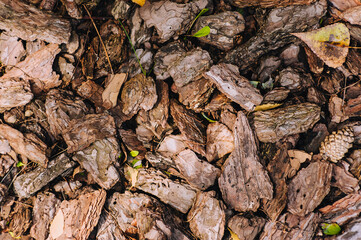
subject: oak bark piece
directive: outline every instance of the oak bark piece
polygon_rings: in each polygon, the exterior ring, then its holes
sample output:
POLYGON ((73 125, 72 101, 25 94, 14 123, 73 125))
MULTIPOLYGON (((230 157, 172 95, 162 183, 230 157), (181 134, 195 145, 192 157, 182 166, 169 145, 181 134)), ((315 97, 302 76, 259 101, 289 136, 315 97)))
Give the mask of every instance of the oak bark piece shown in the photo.
POLYGON ((33 134, 27 133, 29 134, 24 135, 19 131, 5 124, 0 124, 0 136, 8 141, 10 145, 14 150, 18 154, 22 155, 32 161, 39 164, 41 167, 47 167, 48 159, 46 155, 46 151, 47 147, 45 143, 43 142, 33 134))
POLYGON ((92 192, 80 195, 77 199, 67 201, 67 200, 62 201, 58 210, 50 226, 49 240, 69 240, 73 239, 86 240, 89 236, 92 231, 97 224, 104 204, 106 199, 106 191, 100 190, 92 191, 92 192))
POLYGON ((332 175, 332 165, 327 162, 322 162, 318 161, 312 163, 307 167, 301 170, 292 180, 289 185, 288 196, 288 211, 294 214, 302 217, 313 211, 322 201, 327 194, 330 190, 331 179, 332 175))
POLYGON ((49 162, 48 167, 46 168, 38 167, 32 171, 21 175, 16 178, 14 182, 14 190, 17 195, 21 198, 27 198, 39 190, 50 182, 68 169, 74 166, 76 164, 70 160, 65 154, 61 154, 53 160, 49 162))
POLYGON ((169 179, 161 172, 154 169, 143 169, 139 170, 135 187, 143 191, 153 195, 159 198, 164 203, 168 204, 182 213, 186 213, 191 207, 193 203, 196 196, 196 190, 189 185, 184 183, 180 183, 173 181, 169 179))
POLYGON ((147 77, 142 74, 139 74, 125 82, 121 94, 121 100, 123 104, 123 113, 127 115, 133 115, 137 113, 140 109, 147 110, 152 109, 158 98, 156 90, 156 86, 154 81, 151 77, 147 77))
POLYGON ((174 160, 175 163, 180 172, 190 185, 196 188, 201 190, 205 190, 214 184, 216 179, 220 174, 220 170, 209 163, 198 158, 196 154, 192 150, 188 149, 181 151, 178 155, 174 160))
POLYGON ((33 93, 32 93, 30 88, 30 84, 28 80, 21 79, 11 77, 13 78, 0 78, 0 113, 4 113, 3 112, 12 108, 25 105, 31 101, 33 97, 33 93))
POLYGON ((108 199, 109 213, 103 212, 103 213, 99 221, 97 239, 101 240, 116 239, 129 239, 124 236, 130 236, 138 234, 140 239, 180 239, 189 240, 188 236, 184 234, 181 227, 179 227, 179 219, 175 216, 157 200, 144 194, 138 193, 131 193, 128 191, 122 194, 116 192, 108 199))
POLYGON ((257 216, 253 216, 249 218, 244 217, 240 214, 234 216, 229 220, 228 224, 228 228, 229 228, 238 236, 239 240, 251 240, 255 239, 258 234, 260 233, 264 226, 266 222, 266 219, 257 216))
POLYGON ((267 167, 268 172, 270 173, 270 177, 275 186, 274 191, 274 197, 270 200, 263 200, 263 207, 264 211, 271 220, 276 221, 279 216, 287 204, 287 195, 288 187, 286 181, 292 169, 289 158, 287 152, 287 146, 284 144, 278 149, 276 154, 269 163, 267 167))
POLYGON ((52 67, 56 55, 61 51, 57 44, 48 44, 37 51, 31 54, 25 58, 25 60, 18 63, 14 67, 1 77, 2 79, 15 78, 19 78, 30 81, 32 85, 31 88, 34 93, 37 94, 43 91, 47 91, 52 88, 59 86, 61 84, 61 80, 59 80, 59 75, 56 74, 52 67))
POLYGON ((141 18, 145 21, 146 26, 149 28, 154 26, 156 29, 161 41, 164 42, 170 39, 186 32, 190 25, 192 21, 201 10, 207 7, 213 3, 207 0, 198 0, 185 4, 178 4, 173 2, 167 1, 162 1, 154 3, 145 2, 144 6, 140 10, 140 14, 141 18))
POLYGON ((284 137, 290 135, 305 132, 315 124, 320 118, 320 114, 321 110, 319 106, 315 104, 309 103, 302 103, 297 105, 291 105, 286 107, 280 108, 273 110, 263 111, 259 111, 254 113, 254 124, 258 139, 263 142, 276 142, 280 140, 284 137))
POLYGON ((34 6, 29 5, 19 0, 11 1, 13 0, 0 0, 0 29, 6 30, 9 35, 18 37, 24 40, 31 41, 38 39, 46 41, 46 42, 59 44, 68 42, 70 36, 71 30, 70 22, 40 10, 34 6))
POLYGON ((239 74, 238 68, 234 65, 221 63, 217 65, 212 66, 210 70, 203 75, 208 79, 214 82, 219 90, 232 100, 237 103, 247 111, 252 111, 256 105, 258 105, 262 102, 263 98, 259 91, 251 85, 247 79, 239 74))
POLYGON ((70 121, 74 119, 78 119, 84 117, 89 110, 85 104, 80 98, 75 96, 72 92, 64 90, 53 89, 47 93, 45 104, 46 113, 48 122, 49 122, 51 135, 52 134, 56 139, 60 139, 60 137, 63 133, 69 126, 70 121))
POLYGON ((224 233, 225 223, 225 211, 224 213, 225 206, 223 203, 215 198, 216 193, 213 191, 208 192, 198 192, 194 205, 187 215, 187 219, 189 223, 190 228, 194 235, 200 239, 218 240, 222 239, 224 233))
POLYGON ((259 158, 257 152, 257 147, 254 135, 252 130, 244 113, 239 110, 233 131, 235 142, 235 148, 224 164, 223 167, 223 171, 219 179, 219 186, 224 200, 229 207, 238 211, 255 211, 259 208, 259 199, 272 199, 273 195, 273 187, 269 177, 266 171, 259 161, 259 158))
POLYGON ((327 7, 327 3, 325 0, 321 0, 309 5, 293 6, 276 8, 270 11, 264 24, 262 24, 261 29, 256 35, 243 44, 227 53, 224 59, 225 63, 231 63, 239 66, 242 71, 245 70, 262 56, 273 50, 280 48, 294 41, 295 38, 288 33, 304 31, 318 24, 321 17, 326 14, 327 7))
POLYGON ((236 35, 242 32, 245 28, 245 21, 243 17, 239 12, 226 11, 218 14, 207 16, 200 16, 193 29, 192 34, 196 33, 199 30, 208 25, 210 29, 210 34, 204 37, 199 38, 200 41, 213 45, 225 51, 230 50, 234 45, 234 39, 236 35))
POLYGON ((68 146, 67 152, 70 153, 84 149, 97 140, 115 136, 116 132, 114 118, 104 112, 103 114, 89 114, 84 117, 80 119, 75 119, 69 122, 69 127, 63 132, 63 136, 64 140, 68 146))
POLYGON ((209 162, 211 162, 222 157, 227 154, 232 152, 234 149, 234 139, 232 131, 227 127, 224 124, 217 122, 213 123, 210 123, 207 127, 207 140, 206 153, 206 157, 209 162))
POLYGON ((240 8, 252 6, 258 6, 263 8, 278 7, 283 7, 293 5, 303 5, 312 3, 316 0, 229 0, 230 4, 240 8))
POLYGON ((320 221, 320 214, 312 212, 308 215, 304 217, 300 217, 287 213, 283 215, 276 221, 270 221, 266 223, 264 230, 259 240, 275 239, 280 240, 311 240, 314 235, 320 221))
POLYGON ((7 66, 8 69, 17 64, 21 59, 23 57, 27 54, 22 43, 17 37, 11 37, 4 33, 0 33, 0 60, 2 64, 3 65, 7 66))
POLYGON ((352 175, 349 171, 350 166, 347 162, 341 161, 341 165, 340 166, 338 165, 333 167, 333 177, 335 181, 331 183, 331 185, 338 188, 343 192, 346 194, 356 193, 360 190, 359 181, 359 180, 352 175))
POLYGON ((206 155, 205 147, 206 143, 206 128, 199 118, 190 110, 187 109, 182 105, 178 103, 174 100, 171 100, 170 111, 171 109, 171 114, 176 124, 183 136, 185 140, 186 145, 191 149, 196 152, 204 156, 206 155))
POLYGON ((74 154, 73 159, 79 162, 81 166, 85 169, 100 186, 105 189, 109 189, 115 185, 119 181, 120 177, 118 171, 113 165, 118 158, 120 153, 120 149, 116 139, 113 137, 109 138, 96 141, 82 151, 78 151, 74 154))
POLYGON ((35 239, 44 240, 48 237, 48 230, 51 222, 54 217, 61 202, 53 193, 42 193, 38 194, 34 204, 33 211, 33 224, 30 231, 30 235, 35 239))
POLYGON ((359 194, 350 194, 335 202, 331 205, 329 205, 318 210, 324 215, 322 217, 325 221, 330 222, 334 222, 340 225, 344 225, 345 224, 351 220, 358 217, 361 212, 361 195, 359 194))

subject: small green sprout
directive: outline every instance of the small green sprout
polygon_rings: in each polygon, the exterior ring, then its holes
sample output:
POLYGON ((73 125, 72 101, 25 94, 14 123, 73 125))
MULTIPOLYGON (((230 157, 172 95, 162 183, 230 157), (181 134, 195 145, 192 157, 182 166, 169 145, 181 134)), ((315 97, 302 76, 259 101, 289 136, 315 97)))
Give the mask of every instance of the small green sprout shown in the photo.
POLYGON ((139 151, 134 150, 130 152, 130 155, 133 157, 135 157, 139 155, 139 151))
POLYGON ((16 167, 20 168, 20 167, 24 166, 24 163, 20 161, 16 164, 16 167))
MULTIPOLYGON (((210 29, 209 26, 205 26, 194 34, 189 37, 197 37, 197 38, 206 36, 210 33, 210 29)), ((201 10, 201 11, 195 18, 192 22, 187 32, 186 31, 186 36, 188 35, 193 26, 197 19, 209 10, 208 8, 205 8, 201 10)), ((186 37, 185 38, 186 40, 186 37)))
POLYGON ((203 113, 201 113, 204 118, 211 123, 218 122, 216 121, 211 119, 206 116, 205 113, 201 112, 203 113))
POLYGON ((341 231, 341 227, 336 223, 322 223, 321 226, 322 230, 323 228, 323 233, 326 235, 336 235, 340 233, 341 231))

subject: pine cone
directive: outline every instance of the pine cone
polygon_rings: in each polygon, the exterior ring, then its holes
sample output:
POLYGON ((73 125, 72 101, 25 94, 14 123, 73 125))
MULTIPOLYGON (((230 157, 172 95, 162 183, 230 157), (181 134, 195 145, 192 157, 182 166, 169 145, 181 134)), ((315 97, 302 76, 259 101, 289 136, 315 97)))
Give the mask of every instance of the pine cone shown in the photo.
POLYGON ((347 152, 349 148, 351 148, 354 140, 354 136, 353 129, 350 127, 346 127, 336 132, 334 132, 325 138, 325 139, 321 144, 320 149, 320 153, 324 159, 329 160, 336 163, 338 161, 342 159, 347 152))

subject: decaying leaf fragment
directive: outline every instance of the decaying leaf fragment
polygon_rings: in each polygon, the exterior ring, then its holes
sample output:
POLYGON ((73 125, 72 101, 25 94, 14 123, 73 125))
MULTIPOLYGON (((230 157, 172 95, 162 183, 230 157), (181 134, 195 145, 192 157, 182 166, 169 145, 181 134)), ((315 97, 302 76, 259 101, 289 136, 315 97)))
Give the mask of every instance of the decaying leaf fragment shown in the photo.
POLYGON ((314 53, 330 67, 336 68, 341 66, 345 62, 348 51, 348 47, 350 43, 350 34, 348 29, 345 24, 340 23, 336 23, 310 32, 300 33, 291 33, 306 43, 314 53))
POLYGON ((273 196, 273 187, 267 172, 263 167, 259 161, 255 139, 253 132, 248 122, 246 115, 241 111, 239 111, 234 126, 235 149, 231 154, 223 165, 223 171, 219 179, 219 187, 222 193, 222 196, 226 204, 237 211, 255 211, 259 208, 259 199, 271 199, 273 196))

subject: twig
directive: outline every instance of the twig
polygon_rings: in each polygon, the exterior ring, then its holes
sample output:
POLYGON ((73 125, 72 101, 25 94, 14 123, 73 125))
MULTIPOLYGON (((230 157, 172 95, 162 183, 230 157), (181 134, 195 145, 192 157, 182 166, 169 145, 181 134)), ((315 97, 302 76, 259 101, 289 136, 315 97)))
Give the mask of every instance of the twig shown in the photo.
POLYGON ((110 59, 108 54, 104 43, 97 28, 95 23, 90 13, 87 8, 84 4, 82 4, 86 11, 96 31, 99 37, 101 43, 104 49, 106 57, 110 67, 112 75, 113 73, 114 75, 114 72, 111 64, 110 59))

